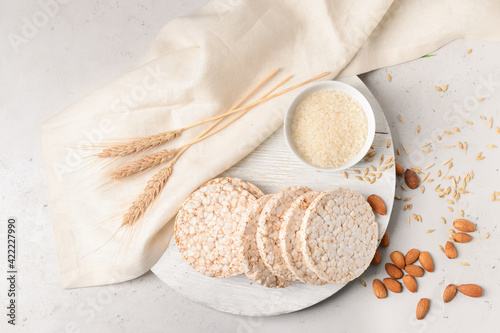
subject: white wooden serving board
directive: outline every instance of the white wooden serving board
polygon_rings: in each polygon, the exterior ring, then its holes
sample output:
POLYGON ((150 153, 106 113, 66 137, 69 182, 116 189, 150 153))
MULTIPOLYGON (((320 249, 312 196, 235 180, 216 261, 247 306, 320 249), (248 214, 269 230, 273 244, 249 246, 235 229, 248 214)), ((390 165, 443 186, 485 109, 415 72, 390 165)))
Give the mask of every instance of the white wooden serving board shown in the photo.
MULTIPOLYGON (((252 182, 268 194, 292 185, 307 186, 315 190, 324 190, 336 187, 346 187, 357 191, 366 197, 372 194, 378 194, 387 205, 387 216, 376 215, 380 240, 388 225, 394 201, 396 175, 393 168, 386 170, 381 178, 372 184, 356 179, 355 169, 363 171, 371 165, 379 167, 379 158, 383 154, 385 160, 394 156, 392 145, 388 148, 387 143, 391 138, 390 129, 381 108, 371 93, 358 77, 339 79, 357 89, 369 100, 375 114, 376 124, 376 133, 373 146, 377 154, 372 162, 363 161, 347 171, 350 177, 346 180, 343 173, 318 172, 306 166, 291 153, 286 144, 282 127, 278 130, 242 161, 221 175, 236 177, 252 182)), ((332 284, 321 286, 312 286, 298 282, 287 288, 266 288, 252 282, 244 275, 221 279, 207 277, 195 271, 182 257, 172 240, 167 250, 152 270, 159 278, 172 288, 189 299, 219 311, 248 316, 266 316, 282 314, 297 311, 311 306, 331 296, 346 284, 332 284)))

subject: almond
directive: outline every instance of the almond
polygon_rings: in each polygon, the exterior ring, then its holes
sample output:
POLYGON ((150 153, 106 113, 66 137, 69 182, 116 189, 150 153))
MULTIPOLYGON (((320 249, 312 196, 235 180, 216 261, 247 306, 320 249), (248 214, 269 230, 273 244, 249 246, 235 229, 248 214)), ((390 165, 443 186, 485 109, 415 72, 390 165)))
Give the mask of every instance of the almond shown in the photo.
POLYGON ((430 304, 430 300, 426 298, 422 298, 418 303, 417 305, 416 314, 416 318, 419 320, 423 319, 425 317, 429 310, 430 304))
POLYGON ((410 189, 415 189, 419 186, 420 182, 418 177, 416 173, 412 170, 411 169, 407 169, 404 175, 405 181, 407 185, 410 189))
POLYGON ((367 201, 370 205, 374 212, 375 212, 380 215, 386 215, 386 206, 383 200, 378 196, 374 194, 372 195, 370 195, 367 199, 367 201))
POLYGON ((448 240, 445 246, 445 253, 448 258, 453 259, 457 257, 457 252, 455 246, 449 241, 448 240))
POLYGON ((417 283, 414 277, 410 275, 405 275, 402 280, 407 289, 411 292, 414 293, 417 291, 417 283))
POLYGON ((429 253, 425 251, 422 251, 419 256, 419 261, 422 266, 425 270, 429 272, 433 272, 434 270, 434 264, 432 259, 429 253))
POLYGON ((422 277, 424 273, 424 271, 420 266, 414 265, 407 265, 404 270, 406 271, 406 273, 414 277, 422 277))
POLYGON ((402 291, 402 287, 400 283, 394 279, 390 278, 385 278, 384 277, 383 282, 386 288, 392 292, 396 293, 400 293, 402 291))
POLYGON ((390 254, 390 257, 393 262, 398 268, 403 269, 404 269, 405 265, 405 259, 402 253, 398 251, 395 251, 390 254))
POLYGON ((454 227, 458 230, 462 232, 472 232, 476 230, 476 229, 475 225, 471 222, 467 220, 463 219, 456 219, 453 223, 454 227))
POLYGON ((376 265, 380 264, 381 260, 381 255, 378 249, 377 249, 373 258, 371 262, 371 265, 376 265))
POLYGON ((389 235, 388 237, 387 233, 384 233, 384 234, 380 243, 380 246, 384 248, 389 246, 390 242, 389 235))
POLYGON ((398 163, 397 162, 395 163, 396 167, 396 174, 397 176, 401 176, 404 175, 404 170, 402 166, 398 163))
POLYGON ((457 291, 457 286, 453 284, 449 284, 445 289, 443 295, 443 299, 445 303, 447 303, 451 301, 455 296, 457 291))
POLYGON ((385 286, 380 280, 376 279, 374 279, 372 285, 375 296, 380 299, 382 298, 386 298, 387 296, 387 291, 385 286))
POLYGON ((405 263, 406 265, 410 265, 416 261, 419 257, 420 251, 416 249, 411 249, 410 252, 409 250, 405 256, 405 263))
POLYGON ((386 263, 385 265, 385 269, 388 275, 393 278, 398 279, 402 277, 403 275, 403 271, 393 264, 389 263, 386 263))
POLYGON ((471 241, 472 237, 469 235, 465 233, 454 233, 453 236, 453 238, 456 242, 461 243, 466 243, 470 241, 471 241))
POLYGON ((480 286, 473 284, 463 284, 458 286, 457 290, 463 294, 470 297, 478 297, 482 296, 483 292, 482 288, 480 286))

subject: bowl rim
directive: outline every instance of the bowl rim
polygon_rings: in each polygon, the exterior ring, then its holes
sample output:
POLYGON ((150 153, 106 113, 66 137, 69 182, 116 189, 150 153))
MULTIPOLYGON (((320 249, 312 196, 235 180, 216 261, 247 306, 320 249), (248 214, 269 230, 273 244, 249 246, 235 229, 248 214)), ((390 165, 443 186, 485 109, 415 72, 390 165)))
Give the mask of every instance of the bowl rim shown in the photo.
POLYGON ((375 135, 376 122, 372 106, 365 96, 359 90, 348 84, 334 80, 318 82, 306 86, 292 99, 287 108, 284 120, 284 133, 287 144, 289 148, 295 156, 307 166, 318 171, 335 172, 345 170, 359 163, 367 154, 373 142, 375 135), (368 125, 368 133, 364 144, 355 157, 348 162, 338 167, 332 168, 323 168, 315 166, 304 159, 297 151, 293 142, 291 125, 298 105, 307 97, 314 93, 318 92, 323 90, 337 90, 342 91, 348 94, 358 102, 362 108, 366 116, 368 125))

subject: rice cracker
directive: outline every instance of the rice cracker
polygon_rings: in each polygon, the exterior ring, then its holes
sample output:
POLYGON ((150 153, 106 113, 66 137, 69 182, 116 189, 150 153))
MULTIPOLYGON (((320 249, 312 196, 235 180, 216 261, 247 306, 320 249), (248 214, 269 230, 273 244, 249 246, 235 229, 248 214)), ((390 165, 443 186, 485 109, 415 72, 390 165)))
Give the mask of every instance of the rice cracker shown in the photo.
POLYGON ((275 275, 270 271, 264 263, 260 255, 257 244, 256 237, 259 218, 264 207, 272 195, 267 195, 260 198, 248 208, 242 219, 237 231, 239 247, 240 249, 240 259, 243 264, 245 273, 249 279, 263 286, 273 288, 279 287, 283 288, 291 284, 291 282, 275 275))
POLYGON ((307 209, 300 232, 300 236, 304 244, 303 253, 307 266, 318 275, 320 279, 334 283, 346 283, 360 276, 369 265, 374 255, 377 246, 378 228, 372 209, 365 199, 360 194, 348 189, 339 188, 322 192, 307 209))
POLYGON ((243 265, 238 254, 239 250, 235 241, 238 226, 248 207, 257 201, 257 197, 264 195, 253 185, 237 178, 226 177, 212 180, 203 185, 186 199, 176 218, 174 233, 176 244, 184 259, 197 271, 207 276, 220 278, 238 275, 244 272, 243 265))
POLYGON ((289 187, 276 193, 269 199, 264 208, 259 219, 257 233, 257 243, 260 254, 266 266, 277 276, 293 282, 295 278, 289 269, 281 253, 279 242, 279 234, 283 220, 283 216, 285 212, 299 196, 311 190, 306 187, 289 187))
POLYGON ((299 233, 306 211, 309 206, 320 193, 316 191, 310 191, 298 197, 288 210, 285 212, 280 232, 280 246, 283 256, 288 268, 297 279, 307 284, 320 285, 326 284, 326 281, 320 279, 312 270, 308 268, 305 262, 305 259, 302 253, 303 244, 299 233))

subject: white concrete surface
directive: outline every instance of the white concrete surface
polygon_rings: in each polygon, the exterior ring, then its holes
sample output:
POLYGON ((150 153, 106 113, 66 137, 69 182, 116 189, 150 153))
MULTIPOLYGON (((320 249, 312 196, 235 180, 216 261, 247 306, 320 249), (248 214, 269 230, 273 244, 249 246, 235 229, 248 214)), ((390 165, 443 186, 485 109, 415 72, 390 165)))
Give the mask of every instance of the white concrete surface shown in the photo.
MULTIPOLYGON (((454 156, 452 175, 461 175, 473 169, 476 176, 468 188, 475 194, 466 194, 454 207, 456 213, 450 213, 445 202, 437 198, 433 189, 441 180, 426 184, 426 193, 412 192, 413 212, 422 215, 424 223, 413 222, 408 229, 402 202, 397 202, 389 229, 392 245, 382 253, 384 263, 392 250, 406 251, 413 247, 429 251, 435 259, 436 271, 418 279, 419 293, 390 294, 385 300, 377 300, 370 289, 355 281, 331 298, 307 310, 282 316, 263 318, 246 318, 216 312, 183 298, 150 273, 136 280, 114 286, 71 290, 61 288, 48 209, 46 184, 39 140, 40 126, 43 121, 87 93, 131 68, 140 60, 157 32, 171 18, 189 13, 203 4, 206 0, 149 0, 140 2, 108 0, 71 1, 54 11, 54 16, 35 30, 15 52, 8 38, 10 33, 21 35, 25 17, 30 20, 42 9, 37 1, 0 2, 0 165, 1 271, 5 272, 5 220, 12 214, 19 219, 19 272, 18 325, 14 329, 6 324, 6 315, 0 315, 2 332, 356 332, 496 332, 499 326, 500 267, 497 240, 500 234, 496 227, 500 210, 500 202, 489 201, 493 190, 500 191, 500 149, 486 148, 487 143, 500 146, 500 135, 479 116, 494 117, 494 127, 500 126, 500 44, 459 40, 435 52, 436 56, 380 70, 360 76, 378 99, 388 118, 396 145, 405 144, 410 152, 418 151, 426 139, 436 139, 432 132, 436 127, 445 130, 454 127, 442 116, 455 105, 473 107, 468 116, 456 111, 452 113, 460 122, 461 132, 443 138, 432 153, 400 158, 401 164, 424 166, 454 156), (447 260, 437 247, 447 240, 452 220, 462 207, 467 217, 479 225, 471 243, 459 246, 459 260, 447 260), (461 295, 445 306, 441 300, 442 291, 448 283, 477 283, 484 287, 485 295, 475 300, 461 295), (431 298, 431 311, 424 321, 417 322, 414 318, 416 304, 421 297, 431 298), (469 153, 457 149, 436 148, 446 145, 456 145, 458 141, 468 141, 469 153), (474 104, 476 89, 488 98, 482 102, 474 104), (447 92, 439 93, 432 87, 450 84, 447 92), (496 82, 490 91, 480 82, 489 80, 496 82), (487 159, 476 162, 476 154, 482 151, 487 159), (439 216, 447 217, 448 225, 441 224, 439 216), (458 261, 469 262, 471 267, 461 266, 458 261), (474 126, 466 126, 464 120, 474 121, 474 126), (402 125, 397 118, 400 113, 404 119, 402 125), (415 130, 420 123, 422 130, 420 134, 415 130), (388 72, 392 75, 392 83, 387 80, 388 72), (437 229, 432 233, 426 233, 426 229, 437 229), (492 235, 484 240, 486 231, 492 235)), ((386 277, 381 265, 370 269, 362 277, 369 285, 375 277, 386 277)), ((6 307, 6 278, 0 278, 1 309, 6 307)))

